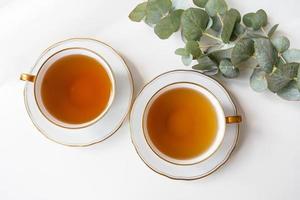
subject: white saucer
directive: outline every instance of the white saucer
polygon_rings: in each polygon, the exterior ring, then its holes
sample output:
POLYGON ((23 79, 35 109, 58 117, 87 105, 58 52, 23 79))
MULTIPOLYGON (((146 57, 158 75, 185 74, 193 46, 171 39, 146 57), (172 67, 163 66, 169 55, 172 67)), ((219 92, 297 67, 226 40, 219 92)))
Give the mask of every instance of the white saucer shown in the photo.
POLYGON ((168 72, 157 77, 146 85, 137 98, 134 103, 130 116, 131 138, 138 154, 145 164, 154 171, 169 178, 181 180, 190 180, 202 178, 214 172, 228 160, 237 143, 239 132, 239 124, 231 124, 226 126, 226 130, 223 142, 217 151, 207 159, 198 163, 190 165, 180 165, 169 162, 162 159, 155 153, 152 150, 148 145, 143 133, 142 121, 143 117, 143 113, 148 102, 155 93, 165 86, 173 83, 182 82, 189 82, 196 83, 203 86, 212 92, 219 100, 224 110, 225 116, 233 116, 237 115, 237 110, 235 105, 230 96, 223 86, 215 80, 207 76, 196 71, 188 70, 177 70, 168 72))
POLYGON ((35 100, 33 83, 27 82, 24 91, 25 105, 31 120, 41 133, 49 139, 57 143, 69 146, 86 146, 100 142, 107 138, 117 131, 124 120, 130 109, 133 96, 133 83, 131 74, 126 64, 119 54, 111 47, 99 41, 93 39, 79 38, 75 38, 60 42, 50 47, 41 55, 31 72, 31 74, 35 75, 39 69, 47 59, 50 56, 59 51, 70 48, 81 48, 88 49, 97 53, 102 56, 105 61, 109 64, 114 75, 115 81, 115 97, 110 108, 104 116, 99 120, 91 125, 90 126, 78 129, 69 129, 58 126, 46 119, 40 111, 35 100))

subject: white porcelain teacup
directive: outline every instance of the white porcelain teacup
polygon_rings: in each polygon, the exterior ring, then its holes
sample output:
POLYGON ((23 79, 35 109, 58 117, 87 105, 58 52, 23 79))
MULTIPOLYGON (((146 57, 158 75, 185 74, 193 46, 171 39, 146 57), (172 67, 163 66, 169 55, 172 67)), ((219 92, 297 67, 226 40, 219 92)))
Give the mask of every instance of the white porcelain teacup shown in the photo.
POLYGON ((41 113, 51 122, 61 127, 73 129, 86 127, 96 122, 103 117, 110 107, 113 101, 115 94, 115 79, 111 69, 109 65, 104 58, 97 53, 91 50, 83 48, 77 48, 73 47, 75 48, 70 48, 59 51, 48 57, 48 58, 44 63, 39 66, 38 65, 39 69, 36 75, 30 74, 21 74, 20 80, 26 81, 33 82, 34 86, 34 92, 35 100, 41 113), (52 64, 62 58, 71 55, 82 55, 87 56, 94 59, 101 64, 107 73, 109 77, 111 84, 111 90, 109 99, 104 109, 98 116, 91 120, 87 122, 76 124, 67 123, 62 121, 58 119, 52 115, 50 113, 46 108, 43 102, 41 92, 41 88, 42 82, 46 73, 49 68, 51 68, 52 64))
POLYGON ((148 144, 152 150, 161 158, 167 161, 175 164, 184 165, 189 165, 197 163, 203 161, 208 158, 217 151, 223 140, 226 128, 226 124, 235 123, 241 123, 241 116, 225 116, 222 106, 218 99, 214 96, 212 92, 201 86, 193 83, 174 83, 164 87, 154 94, 147 104, 147 105, 144 111, 143 118, 143 129, 144 135, 148 144), (190 159, 176 159, 169 156, 160 151, 153 143, 150 138, 149 133, 146 127, 149 110, 157 98, 166 92, 177 88, 185 88, 194 90, 205 96, 209 100, 215 111, 217 122, 217 129, 215 138, 213 142, 206 151, 190 159))

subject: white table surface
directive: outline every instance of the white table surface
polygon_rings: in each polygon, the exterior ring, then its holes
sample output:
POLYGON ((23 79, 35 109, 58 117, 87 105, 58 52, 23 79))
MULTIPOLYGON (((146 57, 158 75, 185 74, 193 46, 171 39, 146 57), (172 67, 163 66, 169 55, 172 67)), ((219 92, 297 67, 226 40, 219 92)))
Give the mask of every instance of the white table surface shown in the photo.
MULTIPOLYGON (((240 139, 236 150, 227 164, 213 174, 201 180, 193 181, 174 181, 153 172, 140 160, 131 143, 128 120, 117 133, 104 142, 87 148, 72 148, 59 145, 44 138, 33 126, 25 110, 22 92, 25 84, 18 80, 20 72, 28 72, 42 51, 53 43, 72 37, 90 37, 105 41, 114 47, 125 57, 133 74, 137 93, 142 86, 160 73, 183 67, 179 58, 172 52, 183 44, 178 35, 163 42, 155 36, 152 29, 141 23, 131 23, 126 16, 140 0, 26 0, 0 0, 0 166, 0 200, 53 200, 68 199, 77 200, 86 199, 90 200, 107 199, 141 199, 145 200, 162 199, 171 199, 176 200, 191 199, 270 200, 284 199, 295 200, 300 198, 300 103, 284 101, 268 92, 260 94, 253 92, 249 87, 247 70, 243 71, 241 77, 235 80, 221 80, 232 93, 244 116, 240 139)), ((299 11, 300 1, 296 0, 255 0, 251 1, 229 0, 229 4, 243 12, 254 11, 260 8, 265 8, 271 17, 271 24, 280 23, 280 30, 291 39, 292 47, 300 47, 300 15, 299 11)))

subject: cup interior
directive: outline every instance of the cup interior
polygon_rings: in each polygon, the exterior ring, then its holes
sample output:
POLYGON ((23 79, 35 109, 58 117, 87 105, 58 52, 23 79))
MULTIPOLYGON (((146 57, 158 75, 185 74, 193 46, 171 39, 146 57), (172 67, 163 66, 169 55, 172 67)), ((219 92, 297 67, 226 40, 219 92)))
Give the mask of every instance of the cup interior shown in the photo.
POLYGON ((192 83, 174 83, 163 88, 154 94, 148 103, 144 111, 143 118, 143 129, 144 135, 148 144, 153 151, 161 158, 165 160, 174 164, 183 165, 189 165, 197 163, 203 161, 212 155, 218 148, 221 144, 224 137, 226 124, 224 111, 218 99, 209 91, 205 88, 199 85, 192 83), (192 89, 200 93, 206 97, 211 103, 215 110, 216 115, 217 119, 217 133, 212 145, 204 152, 195 157, 191 159, 187 159, 181 160, 173 158, 161 152, 153 143, 149 135, 146 124, 147 124, 147 119, 149 111, 152 105, 159 96, 166 92, 170 90, 176 89, 177 88, 183 88, 192 89))
POLYGON ((82 48, 70 48, 57 52, 51 56, 43 63, 38 72, 34 84, 34 93, 37 104, 41 112, 48 120, 57 125, 62 127, 67 128, 73 129, 86 127, 94 123, 104 116, 107 111, 110 107, 113 101, 115 94, 115 80, 113 74, 109 65, 100 55, 90 50, 82 48), (61 58, 71 55, 84 55, 92 58, 96 60, 103 66, 109 77, 111 82, 111 92, 108 103, 103 111, 97 117, 90 121, 84 123, 78 124, 70 124, 59 120, 50 114, 43 103, 41 93, 41 87, 43 79, 47 71, 52 65, 52 64, 61 58))

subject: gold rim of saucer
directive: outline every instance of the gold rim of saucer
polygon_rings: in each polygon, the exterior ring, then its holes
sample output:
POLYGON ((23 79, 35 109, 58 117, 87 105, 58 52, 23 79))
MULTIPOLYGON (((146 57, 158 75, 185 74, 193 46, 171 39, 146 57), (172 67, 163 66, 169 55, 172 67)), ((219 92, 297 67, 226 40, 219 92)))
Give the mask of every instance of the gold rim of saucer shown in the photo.
MULTIPOLYGON (((132 135, 132 128, 130 124, 131 137, 131 141, 133 145, 136 152, 144 164, 147 166, 154 172, 165 177, 175 180, 179 180, 190 181, 202 179, 210 175, 215 172, 224 165, 225 165, 230 158, 235 149, 239 139, 240 131, 240 124, 237 124, 237 136, 232 147, 227 155, 224 160, 223 160, 215 167, 206 173, 198 177, 186 178, 178 178, 170 176, 162 172, 160 172, 149 165, 143 158, 140 154, 137 148, 137 146, 133 140, 132 135)), ((146 84, 144 85, 137 95, 136 99, 135 100, 132 105, 132 107, 133 107, 138 97, 144 89, 146 87, 156 79, 166 74, 173 72, 195 72, 203 75, 205 75, 200 72, 195 70, 175 69, 177 70, 173 70, 165 72, 157 76, 152 79, 146 84)), ((236 105, 233 100, 233 98, 223 84, 209 76, 206 77, 216 82, 225 93, 228 98, 233 106, 235 115, 238 115, 238 110, 236 105)), ((131 115, 129 115, 129 120, 131 120, 131 115)))
MULTIPOLYGON (((104 141, 110 137, 116 132, 118 131, 123 124, 131 109, 133 105, 133 100, 134 88, 133 77, 128 65, 125 60, 120 54, 118 51, 117 51, 111 46, 106 43, 96 39, 90 38, 68 38, 70 39, 63 40, 53 44, 42 52, 35 63, 33 69, 38 63, 38 62, 42 57, 44 55, 52 49, 61 44, 65 42, 71 41, 74 40, 91 40, 105 45, 115 52, 121 59, 124 63, 126 69, 128 73, 127 74, 131 84, 130 85, 131 88, 130 101, 128 108, 122 119, 120 120, 120 124, 111 132, 108 135, 108 136, 101 140, 86 144, 65 144, 61 142, 55 140, 51 138, 38 127, 33 120, 31 112, 26 103, 27 101, 26 94, 26 87, 24 87, 23 94, 24 98, 24 102, 26 110, 29 116, 31 121, 36 129, 44 136, 51 141, 64 146, 73 147, 85 147, 93 145, 101 142, 104 141)), ((59 126, 59 127, 64 128, 66 127, 59 126)), ((98 120, 93 123, 94 125, 98 120)), ((50 123, 54 124, 51 120, 50 123)), ((49 121, 47 118, 46 119, 49 121)))

